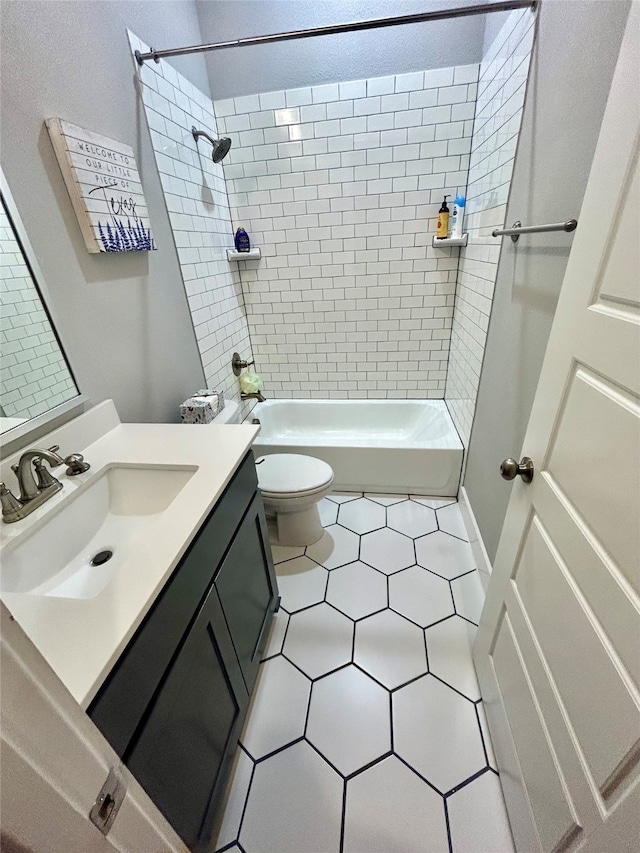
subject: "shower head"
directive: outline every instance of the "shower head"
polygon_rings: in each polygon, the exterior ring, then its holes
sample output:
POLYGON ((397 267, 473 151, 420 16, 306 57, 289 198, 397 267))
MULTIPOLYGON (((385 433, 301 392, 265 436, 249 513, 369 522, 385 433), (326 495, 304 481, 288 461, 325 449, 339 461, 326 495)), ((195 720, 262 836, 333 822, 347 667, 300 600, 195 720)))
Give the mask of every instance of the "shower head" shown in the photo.
POLYGON ((222 161, 229 151, 231 147, 231 139, 227 137, 223 137, 216 139, 210 136, 206 131, 199 130, 194 126, 192 128, 192 134, 196 143, 201 136, 205 137, 213 146, 212 157, 214 163, 218 163, 222 161))

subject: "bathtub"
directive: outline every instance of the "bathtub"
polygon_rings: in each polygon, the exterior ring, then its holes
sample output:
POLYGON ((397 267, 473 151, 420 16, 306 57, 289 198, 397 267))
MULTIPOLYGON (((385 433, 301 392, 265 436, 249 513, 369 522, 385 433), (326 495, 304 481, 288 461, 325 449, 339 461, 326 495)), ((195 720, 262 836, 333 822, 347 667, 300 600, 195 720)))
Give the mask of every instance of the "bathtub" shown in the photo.
POLYGON ((285 452, 306 454, 322 459, 331 465, 335 474, 335 489, 389 493, 419 494, 452 497, 457 495, 463 456, 463 448, 443 400, 405 401, 383 400, 274 400, 256 404, 248 419, 258 418, 262 427, 253 448, 256 456, 285 452))

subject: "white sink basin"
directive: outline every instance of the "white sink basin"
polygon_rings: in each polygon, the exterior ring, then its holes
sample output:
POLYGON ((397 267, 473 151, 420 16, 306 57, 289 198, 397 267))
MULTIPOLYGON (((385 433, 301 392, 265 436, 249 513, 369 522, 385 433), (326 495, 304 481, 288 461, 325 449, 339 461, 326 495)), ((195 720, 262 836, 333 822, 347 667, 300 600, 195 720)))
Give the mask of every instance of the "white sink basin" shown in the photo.
POLYGON ((0 576, 0 591, 64 598, 89 599, 97 596, 128 560, 132 543, 153 534, 151 529, 162 520, 163 514, 196 471, 195 467, 157 467, 113 466, 105 469, 98 478, 89 481, 48 513, 27 533, 3 549, 0 576), (112 552, 110 557, 103 553, 100 559, 106 560, 97 566, 95 557, 102 552, 112 552))

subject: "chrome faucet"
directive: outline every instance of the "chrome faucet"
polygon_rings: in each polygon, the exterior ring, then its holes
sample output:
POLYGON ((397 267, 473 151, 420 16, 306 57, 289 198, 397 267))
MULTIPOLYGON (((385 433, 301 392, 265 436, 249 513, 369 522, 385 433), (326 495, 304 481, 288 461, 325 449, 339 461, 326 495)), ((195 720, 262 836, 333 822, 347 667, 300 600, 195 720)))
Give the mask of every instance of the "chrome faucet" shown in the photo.
POLYGON ((39 469, 38 473, 42 478, 46 474, 50 481, 44 483, 44 489, 59 482, 47 472, 42 465, 42 460, 46 460, 53 469, 65 463, 57 453, 59 446, 55 446, 49 449, 42 449, 36 448, 28 450, 21 455, 18 465, 13 470, 16 475, 20 489, 20 501, 24 503, 35 499, 42 490, 40 484, 36 484, 33 465, 34 460, 38 463, 39 469))
POLYGON ((63 464, 69 465, 66 472, 69 477, 87 471, 90 467, 80 454, 72 454, 64 458, 58 455, 59 445, 47 449, 37 448, 29 449, 22 454, 17 465, 12 466, 20 489, 20 498, 16 498, 4 483, 0 483, 0 500, 2 507, 2 520, 6 523, 13 523, 26 517, 63 488, 63 484, 52 475, 43 464, 46 460, 50 467, 55 468, 63 464))
POLYGON ((241 400, 245 400, 254 399, 260 402, 265 402, 266 398, 262 394, 260 391, 255 391, 257 392, 247 393, 241 392, 241 400))

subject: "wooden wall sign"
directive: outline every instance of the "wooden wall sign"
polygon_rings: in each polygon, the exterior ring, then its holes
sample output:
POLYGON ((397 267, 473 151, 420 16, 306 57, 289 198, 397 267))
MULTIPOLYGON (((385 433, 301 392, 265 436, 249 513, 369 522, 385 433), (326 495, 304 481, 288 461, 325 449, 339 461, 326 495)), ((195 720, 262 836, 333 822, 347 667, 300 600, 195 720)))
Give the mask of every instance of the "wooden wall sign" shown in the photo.
POLYGON ((45 121, 88 251, 92 253, 142 251, 156 250, 142 187, 132 147, 84 129, 58 118, 52 118, 45 121))

